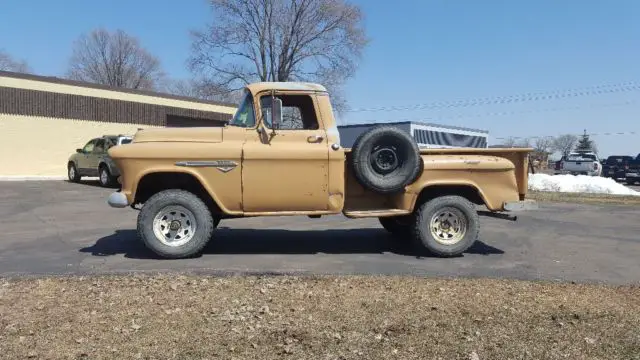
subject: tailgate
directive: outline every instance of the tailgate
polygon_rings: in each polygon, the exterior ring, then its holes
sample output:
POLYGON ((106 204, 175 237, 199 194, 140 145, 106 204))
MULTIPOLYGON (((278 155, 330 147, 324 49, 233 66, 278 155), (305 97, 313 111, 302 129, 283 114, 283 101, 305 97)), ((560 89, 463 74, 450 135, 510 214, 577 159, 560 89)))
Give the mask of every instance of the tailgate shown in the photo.
POLYGON ((590 171, 593 163, 592 161, 564 161, 564 170, 571 171, 590 171))

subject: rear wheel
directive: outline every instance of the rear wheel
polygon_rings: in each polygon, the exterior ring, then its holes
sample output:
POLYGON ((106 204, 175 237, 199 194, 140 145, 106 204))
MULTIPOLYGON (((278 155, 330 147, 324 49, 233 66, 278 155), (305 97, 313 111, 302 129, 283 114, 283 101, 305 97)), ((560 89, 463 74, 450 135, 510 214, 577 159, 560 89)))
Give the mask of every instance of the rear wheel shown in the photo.
POLYGON ((112 176, 107 167, 108 166, 102 165, 99 169, 99 181, 101 185, 101 186, 106 187, 110 186, 114 183, 116 179, 112 176))
POLYGON ((213 218, 210 210, 202 200, 192 193, 184 190, 171 189, 159 192, 148 199, 140 211, 138 218, 138 233, 146 246, 161 257, 170 258, 188 258, 200 253, 209 241, 215 228, 220 220, 213 218))
POLYGON ((415 211, 411 237, 415 245, 420 249, 441 257, 451 257, 460 255, 470 248, 477 239, 479 234, 479 216, 473 204, 464 197, 452 195, 435 198, 420 205, 415 211))

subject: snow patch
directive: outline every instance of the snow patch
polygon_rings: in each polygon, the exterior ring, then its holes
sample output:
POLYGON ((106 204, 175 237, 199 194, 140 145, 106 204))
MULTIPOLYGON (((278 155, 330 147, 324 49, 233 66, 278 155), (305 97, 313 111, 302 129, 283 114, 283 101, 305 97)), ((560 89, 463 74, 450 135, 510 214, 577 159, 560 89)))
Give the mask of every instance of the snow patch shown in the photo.
POLYGON ((529 179, 528 186, 529 190, 539 191, 560 192, 587 193, 604 194, 640 196, 640 192, 631 189, 621 184, 610 178, 594 176, 578 175, 551 175, 538 173, 536 174, 529 174, 529 179))

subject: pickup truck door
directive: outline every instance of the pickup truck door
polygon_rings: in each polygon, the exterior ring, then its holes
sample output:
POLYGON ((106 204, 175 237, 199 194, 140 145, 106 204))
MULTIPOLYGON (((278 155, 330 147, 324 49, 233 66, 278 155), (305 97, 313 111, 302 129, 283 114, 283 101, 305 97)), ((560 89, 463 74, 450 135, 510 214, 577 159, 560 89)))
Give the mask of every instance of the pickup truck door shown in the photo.
POLYGON ((243 149, 242 175, 243 207, 244 212, 284 212, 299 211, 303 212, 326 211, 329 207, 328 185, 329 149, 326 132, 321 124, 313 95, 284 95, 278 96, 283 102, 283 123, 272 133, 270 95, 262 96, 256 109, 258 113, 256 118, 262 118, 263 122, 247 133, 243 149))

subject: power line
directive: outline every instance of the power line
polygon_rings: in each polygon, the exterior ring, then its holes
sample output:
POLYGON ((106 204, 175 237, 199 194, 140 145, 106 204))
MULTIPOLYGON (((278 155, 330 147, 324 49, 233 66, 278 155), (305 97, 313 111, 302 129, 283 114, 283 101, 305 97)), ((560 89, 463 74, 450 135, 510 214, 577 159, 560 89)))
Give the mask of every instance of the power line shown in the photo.
POLYGON ((632 100, 628 101, 615 103, 595 104, 548 108, 536 109, 528 110, 510 111, 494 112, 480 113, 468 115, 445 116, 422 118, 405 118, 389 120, 393 122, 426 122, 435 121, 433 122, 445 121, 454 119, 473 118, 508 116, 528 114, 546 113, 551 112, 573 110, 592 109, 599 108, 622 107, 637 104, 640 100, 632 100))
POLYGON ((391 111, 402 111, 432 109, 452 108, 469 107, 483 105, 508 104, 526 102, 562 99, 605 94, 635 91, 640 90, 640 85, 635 81, 624 82, 626 83, 593 86, 582 88, 526 93, 514 95, 467 99, 459 100, 417 104, 405 106, 391 106, 364 108, 347 109, 346 112, 368 112, 391 111))
MULTIPOLYGON (((638 131, 612 132, 594 133, 588 133, 585 135, 592 136, 600 136, 633 135, 640 135, 640 130, 638 131)), ((515 139, 513 140, 522 139, 529 139, 534 140, 532 139, 549 138, 554 138, 559 135, 545 135, 543 136, 532 136, 520 137, 516 136, 498 137, 492 138, 498 140, 515 139)), ((560 135, 569 135, 582 136, 586 133, 582 132, 583 133, 564 133, 560 135)))

